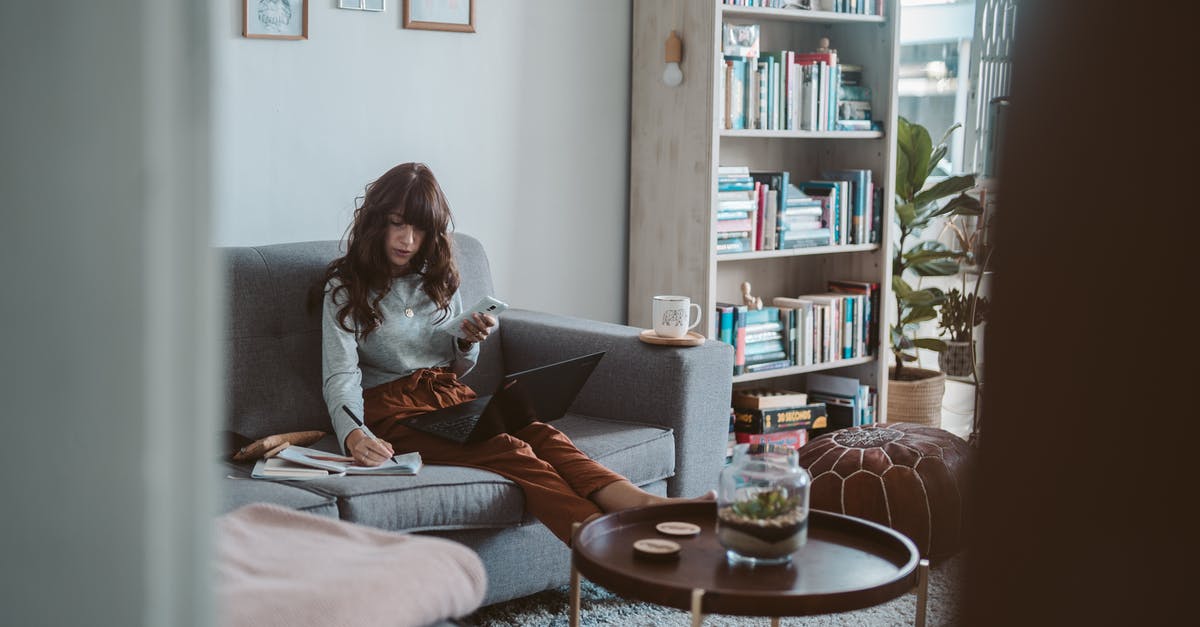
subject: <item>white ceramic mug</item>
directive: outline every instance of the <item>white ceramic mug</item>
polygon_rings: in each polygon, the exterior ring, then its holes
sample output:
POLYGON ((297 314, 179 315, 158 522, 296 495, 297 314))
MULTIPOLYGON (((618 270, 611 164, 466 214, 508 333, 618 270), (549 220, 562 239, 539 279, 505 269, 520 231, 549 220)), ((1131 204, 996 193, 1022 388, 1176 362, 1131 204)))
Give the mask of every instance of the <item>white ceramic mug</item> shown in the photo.
POLYGON ((701 309, 698 304, 691 303, 689 297, 670 295, 653 296, 653 329, 656 335, 666 338, 683 338, 689 330, 697 325, 700 321, 701 309), (693 317, 692 308, 696 309, 693 317))

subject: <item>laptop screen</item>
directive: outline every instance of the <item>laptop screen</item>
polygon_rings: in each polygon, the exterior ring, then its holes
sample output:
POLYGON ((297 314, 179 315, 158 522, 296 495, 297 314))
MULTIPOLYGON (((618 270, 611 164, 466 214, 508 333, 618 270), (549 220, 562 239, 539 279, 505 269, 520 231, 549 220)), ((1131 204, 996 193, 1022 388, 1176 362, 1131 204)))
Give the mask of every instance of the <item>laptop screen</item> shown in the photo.
POLYGON ((495 396, 495 401, 501 405, 501 411, 509 428, 519 428, 519 423, 527 423, 532 420, 547 422, 560 418, 566 413, 598 363, 605 353, 603 351, 511 374, 505 376, 495 396))

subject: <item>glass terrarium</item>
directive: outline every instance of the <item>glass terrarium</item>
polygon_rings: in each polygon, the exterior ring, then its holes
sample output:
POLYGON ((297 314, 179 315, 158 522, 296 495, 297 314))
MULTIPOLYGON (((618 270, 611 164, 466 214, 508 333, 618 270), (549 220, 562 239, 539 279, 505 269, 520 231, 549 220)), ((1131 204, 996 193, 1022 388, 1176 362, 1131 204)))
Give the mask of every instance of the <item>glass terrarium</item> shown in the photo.
POLYGON ((755 565, 785 564, 791 561, 792 555, 806 543, 811 479, 807 471, 799 465, 799 456, 796 448, 765 444, 740 444, 735 447, 732 460, 721 472, 718 499, 717 535, 731 562, 755 565))

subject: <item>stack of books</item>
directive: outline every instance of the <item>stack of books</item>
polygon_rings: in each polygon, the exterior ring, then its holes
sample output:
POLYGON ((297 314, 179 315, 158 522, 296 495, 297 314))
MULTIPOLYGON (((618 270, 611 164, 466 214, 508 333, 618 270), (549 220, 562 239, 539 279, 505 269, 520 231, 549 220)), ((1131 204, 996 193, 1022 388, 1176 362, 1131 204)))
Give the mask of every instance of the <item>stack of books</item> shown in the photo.
POLYGON ((866 281, 832 280, 827 282, 828 291, 789 297, 775 297, 770 304, 758 310, 727 302, 718 302, 716 307, 717 339, 734 347, 735 355, 733 374, 737 375, 791 366, 805 366, 874 355, 880 343, 878 318, 881 311, 879 283, 866 281))
POLYGON ((743 252, 755 250, 755 236, 759 206, 757 185, 751 177, 748 166, 718 166, 718 205, 716 225, 717 241, 716 248, 717 254, 743 252))
POLYGON ((820 373, 812 373, 807 377, 807 397, 810 401, 824 403, 827 409, 827 423, 821 428, 814 427, 810 435, 815 437, 827 432, 850 427, 874 424, 875 420, 876 393, 874 389, 854 378, 820 373))
POLYGON ((872 120, 871 92, 870 87, 862 84, 862 66, 842 64, 839 66, 840 82, 839 86, 836 130, 866 131, 873 130, 880 130, 881 126, 872 120))
POLYGON ((828 226, 827 209, 822 199, 805 194, 796 185, 788 183, 785 189, 784 201, 780 210, 778 222, 778 249, 789 249, 816 246, 827 246, 832 244, 832 234, 828 226))
POLYGON ((752 388, 733 391, 735 440, 739 443, 767 443, 798 448, 807 443, 810 429, 826 428, 827 424, 826 408, 824 402, 811 402, 806 393, 766 388, 752 388))

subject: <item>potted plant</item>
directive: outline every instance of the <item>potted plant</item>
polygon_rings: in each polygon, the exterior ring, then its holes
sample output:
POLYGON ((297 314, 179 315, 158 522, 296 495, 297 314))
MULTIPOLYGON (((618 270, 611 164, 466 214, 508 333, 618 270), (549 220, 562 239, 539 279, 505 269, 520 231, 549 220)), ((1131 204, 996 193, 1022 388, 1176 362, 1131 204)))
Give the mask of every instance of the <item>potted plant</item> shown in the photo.
POLYGON ((938 288, 913 289, 906 276, 949 276, 958 273, 962 253, 950 249, 940 242, 920 239, 921 232, 936 218, 981 214, 980 202, 966 192, 976 186, 976 175, 968 174, 947 177, 926 188, 929 177, 948 150, 947 139, 960 125, 954 124, 934 147, 927 129, 900 116, 897 126, 897 158, 895 184, 895 217, 897 228, 893 240, 892 289, 895 299, 895 322, 890 328, 890 338, 895 364, 889 371, 887 421, 940 425, 941 400, 944 393, 945 373, 904 365, 917 360, 916 349, 923 348, 940 353, 947 347, 944 341, 930 337, 916 337, 919 323, 936 319, 938 306, 945 302, 946 294, 938 288))
POLYGON ((946 343, 946 348, 939 356, 939 366, 948 376, 971 376, 974 372, 974 357, 975 351, 974 328, 983 323, 986 319, 989 304, 987 297, 980 297, 973 293, 964 294, 957 289, 950 289, 939 311, 939 336, 950 336, 946 343))

